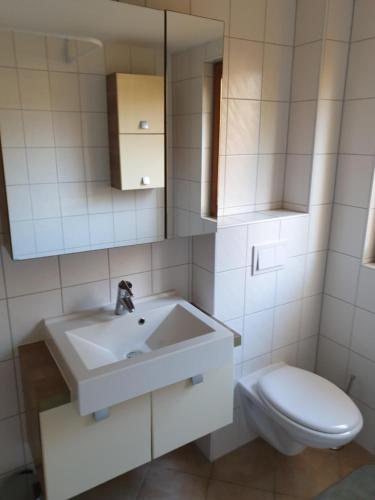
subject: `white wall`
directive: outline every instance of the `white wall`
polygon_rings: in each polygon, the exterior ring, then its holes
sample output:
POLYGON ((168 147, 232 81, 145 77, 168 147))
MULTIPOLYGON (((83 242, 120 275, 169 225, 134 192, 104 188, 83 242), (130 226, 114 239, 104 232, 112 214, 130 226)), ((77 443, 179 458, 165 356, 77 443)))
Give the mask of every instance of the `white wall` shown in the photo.
POLYGON ((375 394, 374 389, 375 369, 375 269, 373 265, 364 265, 363 262, 374 262, 373 236, 375 230, 371 196, 375 155, 374 139, 375 135, 375 64, 374 60, 375 40, 375 3, 370 0, 356 0, 355 5, 348 72, 346 83, 344 110, 335 193, 335 201, 332 222, 324 300, 319 343, 318 372, 344 388, 352 374, 357 377, 352 387, 351 395, 355 398, 363 414, 365 422, 364 430, 359 437, 359 442, 371 451, 375 452, 375 394), (368 240, 365 239, 368 220, 368 240))

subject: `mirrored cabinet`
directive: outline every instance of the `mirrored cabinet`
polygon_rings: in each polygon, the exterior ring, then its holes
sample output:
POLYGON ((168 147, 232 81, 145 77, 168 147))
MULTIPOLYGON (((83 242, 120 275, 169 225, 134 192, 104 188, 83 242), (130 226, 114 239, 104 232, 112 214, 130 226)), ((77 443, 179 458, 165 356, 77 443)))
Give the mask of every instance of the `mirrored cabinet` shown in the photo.
POLYGON ((217 150, 221 76, 215 78, 217 64, 222 62, 223 22, 103 0, 58 1, 51 0, 39 8, 21 1, 7 2, 10 8, 4 8, 0 27, 2 44, 0 59, 1 85, 0 110, 1 159, 3 164, 13 259, 26 259, 157 241, 168 238, 216 231, 215 198, 217 194, 217 150))

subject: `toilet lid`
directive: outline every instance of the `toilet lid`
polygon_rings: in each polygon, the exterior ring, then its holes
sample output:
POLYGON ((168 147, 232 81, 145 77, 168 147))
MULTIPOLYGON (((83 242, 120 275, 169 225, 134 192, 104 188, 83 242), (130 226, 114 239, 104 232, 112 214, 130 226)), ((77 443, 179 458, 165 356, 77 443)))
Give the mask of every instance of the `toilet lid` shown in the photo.
POLYGON ((327 380, 313 373, 297 368, 286 365, 262 376, 258 382, 258 389, 261 396, 266 402, 288 418, 304 426, 317 431, 335 434, 344 433, 353 429, 359 424, 361 417, 359 410, 350 398, 339 388, 327 380))

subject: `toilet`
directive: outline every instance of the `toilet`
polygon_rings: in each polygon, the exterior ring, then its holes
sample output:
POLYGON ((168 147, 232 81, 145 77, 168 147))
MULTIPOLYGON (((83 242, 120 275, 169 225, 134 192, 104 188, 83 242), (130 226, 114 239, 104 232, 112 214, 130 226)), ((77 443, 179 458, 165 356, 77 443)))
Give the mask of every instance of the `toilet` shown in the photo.
POLYGON ((246 417, 250 426, 271 445, 285 455, 295 455, 303 451, 305 447, 324 448, 337 448, 346 444, 353 440, 360 431, 363 425, 363 421, 361 413, 349 396, 331 382, 311 372, 282 363, 278 363, 267 366, 240 379, 239 383, 246 417))

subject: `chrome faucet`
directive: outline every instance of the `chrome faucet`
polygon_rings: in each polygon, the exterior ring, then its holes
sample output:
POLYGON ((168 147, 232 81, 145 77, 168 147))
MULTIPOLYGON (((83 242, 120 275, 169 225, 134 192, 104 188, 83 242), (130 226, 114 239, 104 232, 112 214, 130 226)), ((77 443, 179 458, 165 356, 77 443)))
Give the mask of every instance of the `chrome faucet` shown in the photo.
POLYGON ((127 312, 129 313, 134 312, 135 308, 134 304, 132 300, 133 292, 131 291, 132 287, 132 282, 122 280, 118 285, 117 302, 116 300, 115 313, 117 315, 121 315, 127 312))

